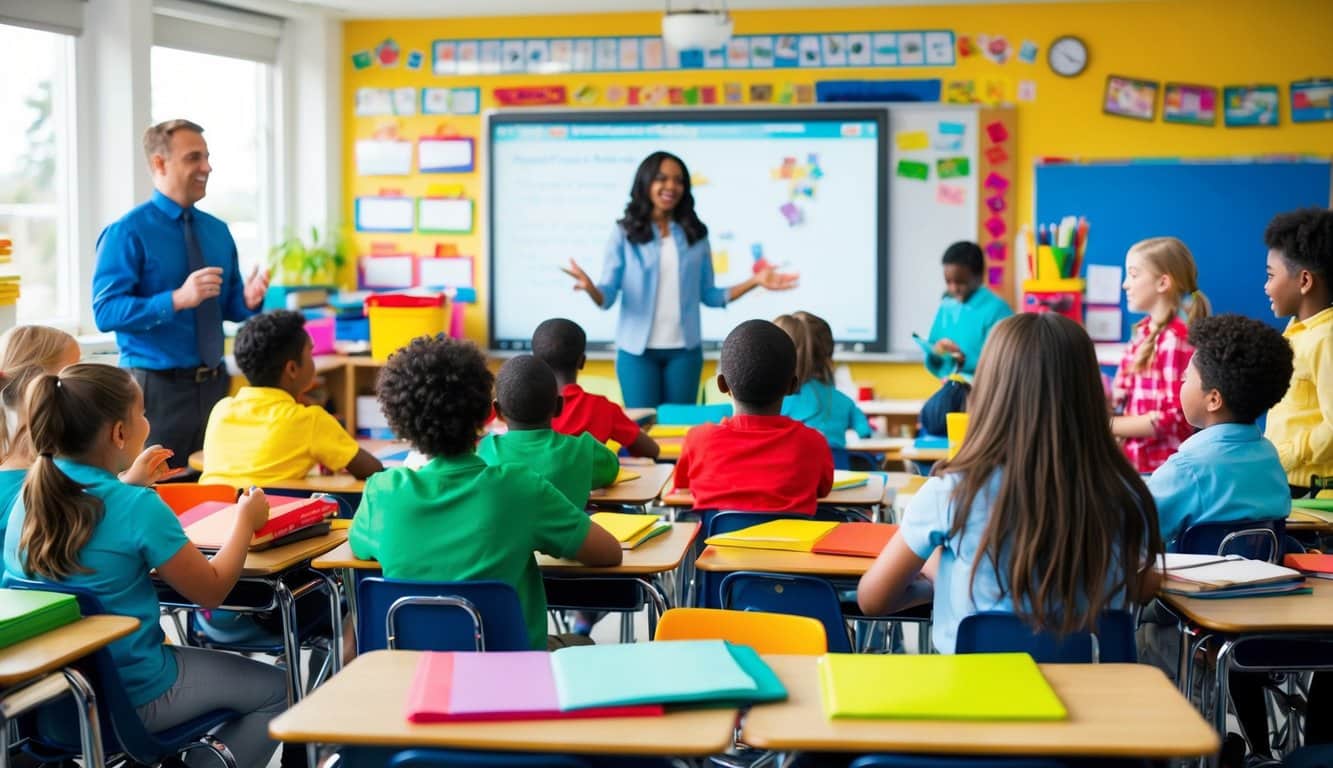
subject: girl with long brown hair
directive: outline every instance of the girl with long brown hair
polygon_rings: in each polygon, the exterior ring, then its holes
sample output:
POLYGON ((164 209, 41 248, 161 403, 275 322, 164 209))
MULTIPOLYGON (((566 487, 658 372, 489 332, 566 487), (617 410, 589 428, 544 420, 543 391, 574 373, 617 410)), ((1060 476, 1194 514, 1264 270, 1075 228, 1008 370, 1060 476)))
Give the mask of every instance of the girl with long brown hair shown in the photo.
POLYGON ((159 731, 210 711, 229 708, 239 714, 215 733, 231 750, 239 766, 264 766, 277 746, 267 735, 267 721, 285 708, 287 675, 271 665, 218 651, 167 645, 159 621, 161 608, 149 573, 153 570, 171 587, 204 608, 216 608, 237 583, 253 533, 268 520, 268 505, 261 491, 243 494, 230 538, 211 560, 189 542, 177 517, 152 489, 125 484, 118 478, 141 452, 149 430, 140 389, 126 370, 105 365, 75 364, 58 373, 38 375, 26 390, 29 435, 35 458, 14 508, 4 542, 4 575, 84 588, 96 594, 107 612, 135 617, 141 622, 134 633, 110 645, 131 702, 150 731, 159 731))
POLYGON ((880 614, 893 607, 930 558, 924 574, 934 582, 934 644, 943 653, 953 652, 957 626, 964 616, 988 610, 1013 611, 1034 628, 1064 633, 1092 629, 1103 610, 1126 607, 1150 596, 1157 586, 1152 564, 1162 548, 1155 505, 1141 477, 1128 463, 1108 429, 1104 396, 1092 342, 1078 323, 1053 313, 1024 313, 998 323, 982 352, 969 405, 970 427, 957 456, 913 498, 896 535, 858 583, 858 604, 867 615, 880 614))

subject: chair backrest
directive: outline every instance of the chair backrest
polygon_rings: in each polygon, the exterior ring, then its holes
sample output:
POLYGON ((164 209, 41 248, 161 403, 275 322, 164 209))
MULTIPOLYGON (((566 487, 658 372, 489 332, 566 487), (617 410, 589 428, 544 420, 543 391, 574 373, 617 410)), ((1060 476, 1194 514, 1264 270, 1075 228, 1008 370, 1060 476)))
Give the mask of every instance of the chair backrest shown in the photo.
POLYGON ((1098 621, 1097 632, 1078 632, 1065 636, 1046 631, 1035 631, 1012 612, 983 612, 966 616, 958 626, 955 644, 955 653, 1027 652, 1039 663, 1133 663, 1137 661, 1133 617, 1127 610, 1104 611, 1098 621))
POLYGON ((386 764, 387 768, 590 768, 589 763, 577 757, 566 755, 472 752, 438 749, 409 749, 397 752, 386 764))
POLYGON ((237 499, 238 491, 229 485, 218 484, 181 483, 166 483, 155 486, 155 491, 178 516, 201 503, 213 501, 233 502, 237 499))
POLYGON ((776 654, 821 655, 828 651, 827 635, 823 625, 819 621, 808 617, 773 613, 697 608, 676 608, 665 611, 658 623, 655 640, 722 639, 736 644, 749 646, 759 653, 776 654))
POLYGON ((727 575, 722 579, 719 589, 721 609, 754 611, 802 616, 819 621, 825 629, 828 653, 851 653, 852 649, 838 596, 830 583, 822 578, 798 575, 738 571, 727 575))
POLYGON ((726 403, 705 405, 679 404, 660 404, 657 409, 656 421, 660 424, 678 426, 690 426, 706 423, 717 423, 732 415, 733 411, 732 404, 726 403))
MULTIPOLYGON (((765 513, 713 510, 695 510, 700 519, 701 531, 694 543, 696 558, 704 550, 706 539, 712 536, 731 532, 777 519, 811 519, 806 515, 799 515, 788 513, 765 513)), ((712 608, 722 608, 718 591, 723 575, 698 570, 696 577, 697 586, 694 603, 697 607, 712 608)))
POLYGON ((1285 519, 1246 521, 1230 523, 1201 523, 1187 528, 1180 536, 1175 547, 1178 552, 1192 554, 1224 555, 1237 554, 1246 557, 1275 563, 1281 561, 1283 554, 1281 542, 1285 532, 1285 519))
POLYGON ((513 586, 498 581, 430 582, 364 577, 357 584, 357 653, 393 648, 409 650, 457 651, 512 651, 531 650, 521 603, 513 586))
POLYGON ((1059 760, 1030 757, 1016 757, 1012 758, 1000 757, 948 756, 897 754, 886 755, 866 755, 852 762, 850 768, 1068 768, 1069 764, 1059 760))

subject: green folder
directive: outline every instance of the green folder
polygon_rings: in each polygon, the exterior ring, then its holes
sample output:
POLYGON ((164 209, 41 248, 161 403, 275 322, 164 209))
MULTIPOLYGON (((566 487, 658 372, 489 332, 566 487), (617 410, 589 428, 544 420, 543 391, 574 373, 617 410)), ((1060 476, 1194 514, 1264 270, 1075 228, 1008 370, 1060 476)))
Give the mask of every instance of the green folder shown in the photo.
POLYGON ((68 594, 32 590, 0 589, 0 648, 7 647, 73 622, 81 617, 76 597, 68 594))
POLYGON ((551 660, 560 707, 564 711, 586 708, 658 703, 662 704, 749 700, 760 691, 760 685, 742 668, 723 640, 698 640, 568 647, 553 652, 551 660))
POLYGON ((818 661, 824 711, 829 718, 905 719, 979 721, 1038 721, 1063 720, 1068 713, 1030 655, 1023 653, 949 655, 909 655, 829 654, 818 661))
POLYGON ((1311 510, 1316 511, 1333 512, 1333 499, 1323 498, 1316 498, 1312 499, 1296 499, 1292 501, 1292 505, 1293 509, 1311 510))

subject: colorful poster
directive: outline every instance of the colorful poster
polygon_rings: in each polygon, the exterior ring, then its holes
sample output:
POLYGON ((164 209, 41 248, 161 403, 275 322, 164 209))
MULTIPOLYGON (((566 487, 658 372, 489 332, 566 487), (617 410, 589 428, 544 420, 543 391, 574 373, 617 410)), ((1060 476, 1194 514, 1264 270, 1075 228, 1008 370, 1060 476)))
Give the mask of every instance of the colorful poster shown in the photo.
POLYGON ((573 46, 572 69, 576 72, 589 72, 594 70, 594 41, 590 39, 580 39, 574 41, 573 46))
POLYGON ((774 66, 778 68, 794 67, 799 64, 800 56, 798 37, 793 35, 782 35, 776 37, 773 52, 774 66))
POLYGON ((618 68, 622 71, 636 71, 641 70, 639 38, 621 38, 619 42, 619 55, 618 68))
POLYGON ((502 45, 500 40, 485 40, 480 42, 479 49, 480 70, 481 74, 496 74, 500 72, 502 67, 502 45))
POLYGON ((503 40, 502 45, 501 71, 511 73, 525 71, 525 58, 526 46, 524 40, 503 40))
POLYGON ((600 71, 616 71, 618 63, 618 41, 614 38, 598 38, 595 42, 595 70, 600 71))
POLYGON ((708 69, 721 69, 726 66, 727 52, 725 47, 720 47, 715 49, 709 50, 704 52, 704 67, 708 69))
POLYGON ((456 50, 456 41, 437 40, 432 43, 432 73, 436 75, 448 75, 456 73, 457 69, 456 50))
POLYGON ((1323 79, 1294 82, 1290 86, 1292 122, 1312 122, 1333 121, 1333 80, 1323 79))
POLYGON ((1205 126, 1215 126, 1217 114, 1217 89, 1211 86, 1192 85, 1170 82, 1165 84, 1163 96, 1163 120, 1167 122, 1205 126))
POLYGON ((821 67, 820 37, 816 35, 802 35, 798 37, 799 67, 821 67))
POLYGON ((764 36, 755 36, 748 39, 751 59, 750 64, 753 69, 765 69, 774 67, 774 41, 772 37, 764 36))
POLYGON ((643 70, 659 70, 664 68, 664 44, 661 38, 646 38, 641 42, 640 49, 641 61, 643 70))
POLYGON ((825 34, 821 36, 823 65, 827 67, 840 67, 847 65, 847 39, 845 34, 825 34))
POLYGON ((527 72, 534 73, 541 73, 549 71, 547 68, 550 60, 550 43, 546 40, 527 40, 525 47, 525 60, 524 67, 527 72))
POLYGON ((1223 104, 1224 124, 1229 127, 1274 126, 1278 124, 1278 106, 1279 100, 1278 85, 1253 85, 1251 86, 1226 86, 1223 91, 1223 104))
POLYGON ((954 64, 954 45, 953 34, 946 32, 930 32, 925 34, 924 40, 925 48, 925 60, 927 64, 939 66, 948 66, 954 64))
POLYGON ((895 66, 899 64, 899 53, 897 35, 893 33, 874 33, 873 38, 873 63, 877 66, 895 66))
POLYGON ((924 39, 922 33, 903 33, 898 36, 898 47, 899 63, 906 66, 923 65, 925 61, 924 39))
POLYGON ((550 60, 552 72, 570 72, 572 67, 573 49, 573 41, 566 39, 551 40, 550 51, 550 60))
POLYGON ((742 37, 731 40, 727 46, 727 67, 734 69, 745 69, 750 67, 750 39, 742 37))
POLYGON ((849 66, 858 67, 869 66, 872 62, 871 34, 867 33, 854 33, 847 35, 847 62, 849 66))
POLYGON ((476 41, 458 41, 456 53, 458 75, 464 75, 480 74, 480 44, 476 41))
POLYGON ((1112 75, 1108 76, 1103 107, 1104 113, 1148 121, 1154 120, 1156 109, 1156 98, 1159 85, 1156 81, 1149 81, 1112 75))

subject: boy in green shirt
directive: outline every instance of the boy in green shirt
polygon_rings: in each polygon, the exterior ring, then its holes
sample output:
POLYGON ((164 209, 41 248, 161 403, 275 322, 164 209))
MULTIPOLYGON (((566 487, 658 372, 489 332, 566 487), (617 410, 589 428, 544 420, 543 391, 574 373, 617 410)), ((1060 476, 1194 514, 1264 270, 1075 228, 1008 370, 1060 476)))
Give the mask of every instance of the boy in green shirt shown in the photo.
POLYGON ((401 466, 370 477, 348 536, 355 556, 379 560, 385 577, 429 581, 500 580, 517 588, 533 649, 560 647, 562 638, 547 638, 546 598, 542 579, 533 550, 595 566, 618 566, 622 556, 620 544, 541 476, 518 465, 489 466, 473 452, 474 443, 489 414, 493 379, 480 352, 471 342, 421 337, 391 357, 379 376, 378 397, 390 426, 430 460, 416 471, 401 466))
POLYGON ((520 355, 509 360, 501 367, 496 382, 495 413, 508 424, 508 433, 489 434, 480 441, 476 453, 489 465, 515 464, 526 466, 549 481, 579 508, 587 507, 590 490, 613 484, 620 470, 617 455, 587 432, 574 436, 558 433, 552 429, 552 419, 560 414, 563 404, 554 373, 546 363, 531 355, 520 355))

